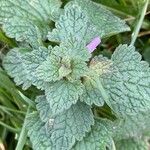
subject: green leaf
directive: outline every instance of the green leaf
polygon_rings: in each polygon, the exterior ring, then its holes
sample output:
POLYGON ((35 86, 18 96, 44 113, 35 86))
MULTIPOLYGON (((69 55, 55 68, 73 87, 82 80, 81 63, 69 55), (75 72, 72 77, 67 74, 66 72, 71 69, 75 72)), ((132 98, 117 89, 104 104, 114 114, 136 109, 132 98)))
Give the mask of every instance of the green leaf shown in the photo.
POLYGON ((90 107, 83 103, 79 102, 76 104, 71 106, 69 109, 55 117, 52 132, 51 138, 53 143, 56 147, 54 148, 59 149, 69 149, 74 145, 75 141, 75 139, 78 140, 82 140, 85 135, 85 133, 90 131, 91 127, 94 123, 94 120, 92 112, 90 107))
POLYGON ((46 61, 45 61, 38 67, 37 68, 35 72, 36 72, 36 76, 41 80, 45 81, 46 82, 56 81, 60 79, 59 76, 59 70, 61 66, 61 61, 60 57, 57 56, 52 54, 53 55, 51 55, 48 57, 47 57, 46 61))
POLYGON ((51 118, 52 114, 50 107, 47 101, 45 96, 43 95, 36 97, 35 103, 36 101, 36 104, 37 102, 36 107, 39 113, 40 117, 40 119, 44 122, 46 122, 51 118))
POLYGON ((124 119, 123 119, 116 121, 115 122, 114 131, 112 132, 114 132, 113 136, 116 141, 118 141, 122 139, 133 138, 144 136, 149 136, 150 134, 150 125, 149 127, 150 119, 150 113, 148 112, 143 112, 145 113, 140 113, 134 116, 128 116, 124 119))
POLYGON ((131 29, 126 25, 124 21, 120 19, 116 16, 114 15, 109 11, 105 9, 105 7, 99 4, 95 3, 90 0, 73 0, 78 3, 78 4, 86 15, 88 16, 90 24, 91 25, 96 28, 96 30, 98 34, 101 38, 107 37, 121 32, 128 31, 131 29))
POLYGON ((90 63, 89 70, 90 70, 88 74, 87 74, 88 76, 83 78, 83 84, 85 87, 81 96, 81 100, 85 102, 89 105, 90 105, 94 104, 98 106, 102 106, 104 104, 105 100, 103 97, 99 88, 98 81, 97 83, 98 76, 102 77, 103 76, 106 74, 108 74, 112 73, 113 69, 111 60, 109 60, 106 58, 100 55, 101 56, 95 57, 93 58, 90 63))
POLYGON ((94 27, 89 23, 88 18, 85 13, 84 14, 82 10, 78 5, 74 4, 70 4, 70 5, 65 6, 64 13, 65 14, 61 15, 58 21, 57 20, 55 26, 57 27, 51 31, 53 32, 49 32, 49 33, 48 37, 50 41, 60 42, 65 41, 69 39, 74 38, 78 41, 80 41, 84 40, 87 42, 89 42, 95 35, 96 37, 96 31, 94 27))
POLYGON ((43 80, 38 79, 35 73, 35 69, 43 63, 43 61, 47 58, 51 51, 51 47, 48 48, 48 49, 44 47, 39 47, 39 49, 37 50, 30 51, 29 49, 25 48, 17 48, 13 49, 9 52, 7 54, 3 61, 3 65, 6 70, 11 77, 13 77, 17 85, 23 85, 23 89, 25 90, 31 86, 32 84, 36 86, 41 89, 44 89, 46 82, 42 81, 43 80))
POLYGON ((35 71, 38 78, 46 82, 50 82, 54 81, 54 82, 63 78, 64 77, 75 80, 78 79, 86 74, 88 69, 86 61, 88 61, 91 55, 90 54, 87 50, 86 48, 86 44, 84 42, 80 42, 80 44, 76 41, 73 39, 69 40, 64 43, 61 43, 60 46, 55 46, 52 51, 51 55, 38 67, 37 67, 36 71, 35 71))
POLYGON ((1 0, 0 3, 0 13, 1 11, 0 18, 0 24, 2 24, 4 30, 8 36, 12 38, 16 38, 17 41, 25 41, 36 47, 40 44, 41 40, 41 39, 45 39, 48 32, 50 30, 49 25, 51 22, 51 20, 56 20, 58 17, 59 8, 61 4, 60 0, 44 0, 44 2, 41 0, 37 0, 33 1, 27 0, 21 1, 23 0, 1 0))
POLYGON ((111 134, 107 128, 106 129, 105 123, 97 120, 96 119, 95 124, 92 128, 91 132, 87 133, 86 136, 87 137, 84 137, 82 141, 77 142, 73 148, 73 150, 106 150, 106 147, 109 142, 110 142, 111 138, 111 134))
POLYGON ((25 68, 28 72, 28 78, 31 80, 33 85, 37 86, 37 88, 42 89, 44 89, 46 84, 47 84, 46 82, 41 79, 38 78, 38 75, 35 70, 39 67, 43 65, 42 64, 45 60, 46 62, 47 57, 49 57, 51 53, 52 49, 52 47, 50 46, 47 48, 43 47, 39 47, 36 51, 36 49, 31 52, 26 53, 23 57, 22 60, 23 58, 22 62, 26 65, 25 66, 24 70, 25 68))
POLYGON ((26 125, 27 130, 28 128, 28 136, 29 136, 32 143, 32 148, 35 150, 48 150, 52 149, 52 144, 51 140, 50 135, 46 130, 45 125, 46 124, 42 122, 39 117, 37 113, 35 112, 36 113, 29 114, 27 118, 26 125))
POLYGON ((54 54, 61 57, 66 56, 71 58, 72 59, 76 58, 76 59, 84 61, 89 61, 89 59, 91 56, 91 55, 88 51, 86 47, 86 43, 82 38, 82 41, 77 41, 75 37, 74 39, 73 37, 69 39, 64 42, 61 42, 60 45, 55 47, 54 50, 54 54))
POLYGON ((28 51, 28 49, 20 48, 14 48, 16 49, 12 49, 7 55, 4 59, 3 61, 3 65, 5 69, 10 76, 14 78, 14 82, 15 81, 17 85, 22 85, 23 87, 21 88, 26 89, 30 87, 32 83, 31 80, 28 79, 29 73, 28 75, 28 71, 24 68, 26 68, 24 62, 23 64, 22 58, 24 54, 22 54, 26 52, 24 51, 28 51))
POLYGON ((117 67, 116 68, 112 74, 107 76, 103 76, 103 84, 109 97, 109 104, 112 109, 117 113, 120 115, 134 115, 140 112, 141 111, 149 111, 150 109, 150 87, 149 89, 150 83, 150 71, 148 63, 141 61, 141 55, 137 52, 136 52, 134 46, 120 45, 116 50, 112 56, 113 67, 117 67))
MULTIPOLYGON (((94 80, 97 85, 97 86, 100 91, 101 96, 98 97, 99 100, 103 98, 104 100, 110 107, 114 112, 120 116, 136 115, 140 112, 150 111, 150 87, 149 89, 150 83, 150 71, 148 63, 141 61, 141 55, 137 52, 136 52, 134 46, 120 45, 116 50, 112 56, 111 60, 109 60, 105 58, 96 58, 91 61, 90 66, 91 73, 89 73, 89 78, 94 80), (98 76, 99 78, 96 77, 98 76)), ((86 102, 86 97, 90 97, 91 96, 93 91, 98 93, 99 92, 94 89, 90 88, 89 84, 91 84, 87 81, 85 82, 87 82, 85 86, 86 92, 89 95, 85 97, 84 98, 86 102)), ((88 105, 93 103, 99 106, 103 101, 103 100, 99 101, 102 102, 99 104, 97 99, 93 100, 92 99, 87 101, 88 105)))
POLYGON ((79 79, 86 74, 88 69, 86 61, 88 61, 91 56, 91 54, 87 51, 86 44, 84 41, 77 42, 75 39, 70 39, 64 43, 63 41, 58 48, 58 46, 57 45, 54 49, 54 54, 62 59, 61 65, 65 71, 66 73, 66 70, 70 71, 69 75, 68 73, 68 78, 75 79, 79 79))
POLYGON ((72 71, 69 75, 70 78, 73 79, 80 79, 82 77, 87 75, 88 70, 87 63, 81 60, 77 59, 74 58, 72 61, 72 65, 71 63, 72 67, 72 71))
MULTIPOLYGON (((90 106, 87 105, 81 102, 76 103, 78 104, 73 105, 67 110, 55 116, 51 116, 51 110, 45 98, 45 96, 40 96, 36 98, 37 106, 38 112, 39 110, 40 118, 46 123, 42 123, 42 122, 39 118, 37 113, 31 114, 28 116, 27 120, 27 124, 26 126, 28 130, 28 134, 33 144, 33 148, 35 143, 37 139, 37 147, 39 144, 39 147, 42 141, 44 147, 47 143, 47 145, 49 144, 54 150, 59 149, 59 150, 64 149, 68 149, 72 147, 75 143, 75 140, 82 140, 86 133, 90 131, 91 129, 91 125, 94 125, 94 120, 92 112, 90 106), (36 133, 38 137, 33 138, 36 133), (44 136, 44 139, 40 136, 44 136), (49 137, 49 140, 45 139, 49 137), (44 134, 45 131, 45 135, 42 134, 44 134)), ((46 147, 47 149, 51 147, 46 147)))
MULTIPOLYGON (((103 5, 108 9, 114 12, 115 13, 119 14, 118 15, 126 17, 127 16, 136 16, 138 12, 137 8, 135 7, 139 6, 137 4, 133 4, 134 5, 129 4, 125 5, 127 4, 122 4, 117 1, 121 1, 119 0, 114 0, 116 1, 112 0, 93 0, 97 3, 99 3, 103 5)), ((139 0, 133 2, 140 4, 138 2, 138 1, 139 0)), ((121 0, 122 2, 123 3, 127 3, 125 2, 121 0)), ((132 3, 132 1, 130 2, 132 3)))
POLYGON ((112 73, 113 72, 114 72, 113 62, 107 58, 102 56, 103 55, 101 55, 94 57, 90 62, 90 67, 89 65, 91 72, 91 76, 99 76, 101 77, 112 73))
POLYGON ((45 86, 50 82, 59 80, 65 77, 70 80, 74 80, 79 79, 87 73, 88 68, 86 62, 89 58, 91 56, 87 50, 84 46, 83 42, 80 46, 78 46, 76 41, 74 44, 72 40, 71 39, 69 43, 69 40, 66 44, 62 43, 59 48, 59 46, 57 46, 53 48, 50 46, 48 48, 42 47, 37 48, 39 49, 33 49, 33 51, 27 50, 23 50, 26 48, 20 48, 12 50, 7 54, 4 60, 4 66, 5 68, 8 72, 11 77, 15 78, 15 82, 19 85, 23 84, 23 89, 26 89, 31 86, 31 84, 35 85, 39 89, 45 89, 45 86), (13 73, 14 71, 18 71, 17 73, 13 73), (24 85, 28 83, 30 85, 24 85))
POLYGON ((76 103, 78 101, 79 95, 81 95, 83 91, 83 86, 80 81, 76 81, 72 82, 65 80, 62 80, 58 81, 49 85, 45 90, 46 92, 46 97, 49 104, 50 104, 50 108, 52 109, 52 113, 55 114, 56 114, 65 110, 71 107, 71 105, 76 103))
POLYGON ((146 141, 141 140, 143 139, 125 139, 123 140, 117 141, 116 144, 116 149, 119 150, 148 150, 148 141, 146 144, 146 141))
POLYGON ((85 77, 83 83, 83 84, 85 87, 83 91, 83 93, 80 98, 81 98, 81 101, 83 101, 87 103, 89 105, 95 104, 95 105, 99 106, 103 106, 104 102, 104 98, 103 98, 99 89, 96 82, 95 83, 94 79, 87 77, 85 77))
POLYGON ((61 15, 60 18, 56 23, 56 29, 53 29, 51 33, 50 31, 48 37, 50 41, 61 42, 71 38, 74 38, 79 41, 84 40, 86 41, 86 43, 90 42, 94 37, 99 36, 102 38, 108 36, 122 32, 130 30, 128 26, 126 25, 124 21, 115 16, 109 11, 99 4, 97 4, 89 0, 75 0, 70 2, 65 6, 65 10, 64 15, 61 15))

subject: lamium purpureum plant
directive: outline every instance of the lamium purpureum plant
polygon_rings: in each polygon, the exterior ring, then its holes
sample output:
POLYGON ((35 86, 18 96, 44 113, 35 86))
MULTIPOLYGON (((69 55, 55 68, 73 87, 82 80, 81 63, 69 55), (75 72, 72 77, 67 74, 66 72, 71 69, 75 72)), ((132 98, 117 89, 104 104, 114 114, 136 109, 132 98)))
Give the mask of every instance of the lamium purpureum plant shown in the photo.
MULTIPOLYGON (((141 61, 141 56, 135 49, 132 42, 131 45, 118 45, 110 60, 102 55, 94 56, 91 54, 101 42, 105 38, 118 33, 131 30, 123 21, 107 10, 101 5, 88 0, 73 0, 68 2, 63 8, 60 0, 0 0, 0 21, 7 36, 16 39, 18 47, 11 49, 7 54, 3 60, 3 67, 14 80, 17 86, 21 85, 24 90, 28 89, 29 87, 34 86, 41 91, 35 100, 35 106, 30 104, 29 110, 25 118, 23 129, 27 131, 34 150, 104 150, 108 149, 113 150, 148 150, 146 138, 149 134, 150 113, 150 70, 147 62, 141 61), (53 25, 54 21, 55 27, 53 25)), ((20 150, 25 138, 25 132, 21 132, 19 141, 16 149, 20 150)), ((135 31, 133 37, 134 42, 140 22, 135 31)), ((143 9, 142 17, 148 3, 148 0, 143 9)))

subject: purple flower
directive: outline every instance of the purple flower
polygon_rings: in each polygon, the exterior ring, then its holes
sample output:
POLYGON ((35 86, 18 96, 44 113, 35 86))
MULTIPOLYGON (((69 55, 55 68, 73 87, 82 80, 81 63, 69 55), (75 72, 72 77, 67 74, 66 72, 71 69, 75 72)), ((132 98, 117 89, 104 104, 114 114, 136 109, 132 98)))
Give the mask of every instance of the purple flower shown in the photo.
POLYGON ((89 52, 92 53, 101 42, 101 41, 100 37, 97 37, 93 39, 86 47, 87 47, 89 52))

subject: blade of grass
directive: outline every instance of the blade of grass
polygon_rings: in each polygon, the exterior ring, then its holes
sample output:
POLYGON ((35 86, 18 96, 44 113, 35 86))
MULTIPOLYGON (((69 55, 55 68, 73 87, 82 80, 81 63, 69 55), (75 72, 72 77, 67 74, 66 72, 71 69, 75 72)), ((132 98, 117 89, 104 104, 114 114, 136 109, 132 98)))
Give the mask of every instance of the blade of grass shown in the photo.
POLYGON ((20 131, 19 129, 16 129, 12 127, 11 126, 6 124, 1 121, 0 120, 0 125, 13 132, 16 133, 20 131))
POLYGON ((7 129, 4 127, 3 126, 1 132, 0 136, 2 141, 4 141, 7 135, 7 129))
POLYGON ((2 96, 6 98, 4 99, 8 99, 10 102, 12 99, 12 98, 10 94, 11 93, 8 93, 5 89, 1 88, 0 87, 0 92, 1 94, 0 95, 4 95, 2 96))
POLYGON ((24 106, 27 104, 23 101, 22 97, 18 94, 18 92, 16 88, 13 93, 11 93, 13 100, 16 104, 20 110, 25 110, 24 106))
POLYGON ((1 103, 6 106, 10 108, 15 109, 15 106, 10 102, 12 101, 9 101, 1 92, 0 95, 0 103, 1 103))
POLYGON ((8 91, 11 97, 10 97, 11 99, 10 100, 16 104, 20 109, 23 109, 23 105, 25 104, 23 100, 22 102, 22 99, 18 92, 16 87, 15 85, 9 78, 5 71, 0 68, 0 87, 1 87, 7 90, 7 93, 8 91))
POLYGON ((17 145, 15 150, 22 150, 25 144, 27 137, 27 132, 25 126, 26 122, 26 118, 30 111, 30 107, 29 105, 27 112, 26 111, 26 116, 24 120, 23 126, 21 131, 17 145))
POLYGON ((31 100, 18 90, 18 92, 24 101, 32 107, 35 108, 35 104, 34 101, 31 100))
POLYGON ((1 112, 2 111, 8 115, 12 117, 14 116, 7 110, 1 107, 0 108, 1 112))
POLYGON ((139 21, 137 23, 137 25, 136 25, 134 30, 132 34, 131 41, 131 45, 135 45, 134 44, 138 36, 138 34, 142 25, 146 12, 148 6, 149 0, 145 0, 145 2, 142 10, 141 13, 139 21))
POLYGON ((11 92, 13 88, 14 90, 15 86, 12 81, 11 81, 7 75, 4 70, 1 69, 0 72, 0 86, 6 89, 11 93, 11 92))
POLYGON ((3 106, 0 105, 0 109, 6 110, 11 112, 23 114, 26 114, 26 112, 17 110, 15 109, 10 108, 3 106))

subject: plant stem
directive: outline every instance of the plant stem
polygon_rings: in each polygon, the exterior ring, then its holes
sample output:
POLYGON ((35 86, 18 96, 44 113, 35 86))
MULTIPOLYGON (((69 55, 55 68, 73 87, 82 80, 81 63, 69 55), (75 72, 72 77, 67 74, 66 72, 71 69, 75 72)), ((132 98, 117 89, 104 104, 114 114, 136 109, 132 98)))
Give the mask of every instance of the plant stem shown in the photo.
POLYGON ((102 96, 107 104, 110 106, 109 99, 108 95, 103 87, 102 83, 101 82, 99 77, 96 81, 97 83, 97 85, 98 87, 101 92, 102 96))
POLYGON ((143 7, 139 21, 138 21, 136 26, 133 32, 131 40, 131 45, 135 45, 134 44, 138 36, 138 34, 142 25, 146 12, 148 6, 149 0, 145 0, 145 3, 143 7))
POLYGON ((96 87, 98 87, 98 88, 100 91, 102 96, 109 107, 112 108, 110 102, 109 101, 109 97, 107 93, 103 87, 102 82, 101 84, 101 79, 98 77, 97 76, 95 80, 91 78, 90 78, 93 82, 96 87))
POLYGON ((25 144, 27 138, 27 134, 25 126, 26 122, 27 115, 29 114, 30 110, 30 106, 29 106, 27 111, 26 114, 23 125, 19 138, 17 145, 15 150, 22 150, 25 144))

